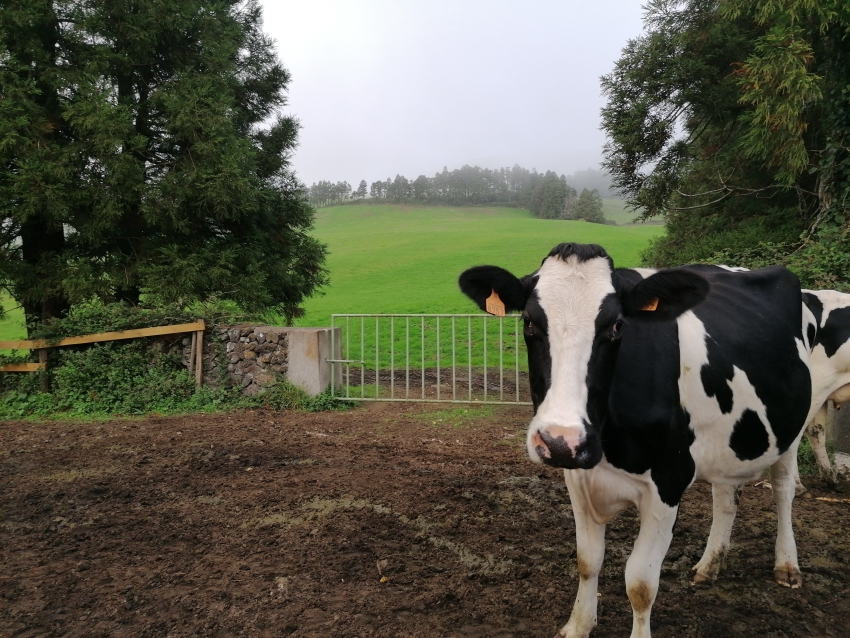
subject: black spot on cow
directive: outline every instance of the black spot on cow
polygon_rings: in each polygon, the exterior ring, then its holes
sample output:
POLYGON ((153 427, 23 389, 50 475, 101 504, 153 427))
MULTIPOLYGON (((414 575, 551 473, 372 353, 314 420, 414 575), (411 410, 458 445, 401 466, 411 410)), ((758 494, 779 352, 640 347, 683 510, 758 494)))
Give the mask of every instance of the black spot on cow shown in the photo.
POLYGON ((618 296, 623 296, 636 286, 639 283, 644 280, 644 276, 632 269, 616 269, 612 276, 612 282, 618 296))
POLYGON ((815 294, 803 292, 803 301, 812 313, 814 315, 815 325, 808 325, 807 330, 808 343, 810 348, 813 348, 816 343, 817 333, 822 319, 823 307, 822 302, 815 294))
POLYGON ((707 341, 708 363, 703 366, 700 372, 701 380, 707 396, 716 398, 722 413, 727 414, 733 409, 733 393, 729 383, 734 377, 734 372, 732 363, 721 356, 717 343, 708 335, 707 341))
POLYGON ((690 426, 690 416, 681 406, 678 384, 679 359, 680 351, 677 324, 673 322, 650 322, 632 321, 627 324, 610 388, 608 409, 602 430, 602 442, 606 457, 614 466, 635 474, 642 474, 649 470, 663 502, 674 507, 694 477, 695 465, 689 449, 694 440, 694 434, 690 426))
POLYGON ((536 291, 532 291, 522 315, 524 326, 524 339, 526 343, 529 362, 534 361, 534 365, 529 364, 529 377, 533 407, 535 413, 545 397, 551 385, 551 358, 548 335, 548 321, 545 313, 540 306, 537 296, 536 291))
POLYGON ((666 448, 664 452, 652 467, 651 476, 658 490, 659 496, 664 503, 672 507, 678 504, 682 495, 693 479, 696 467, 690 452, 690 447, 696 438, 690 426, 690 415, 679 406, 675 408, 666 448))
POLYGON ((805 292, 803 294, 803 301, 813 314, 817 325, 820 326, 823 312, 823 304, 817 296, 811 293, 805 292))
POLYGON ((769 449, 769 439, 766 427, 754 411, 746 409, 735 425, 728 444, 739 460, 753 460, 762 456, 769 449))
POLYGON ((838 349, 850 340, 850 307, 833 309, 829 314, 825 323, 819 332, 818 337, 818 343, 824 346, 825 352, 828 357, 834 356, 838 349))

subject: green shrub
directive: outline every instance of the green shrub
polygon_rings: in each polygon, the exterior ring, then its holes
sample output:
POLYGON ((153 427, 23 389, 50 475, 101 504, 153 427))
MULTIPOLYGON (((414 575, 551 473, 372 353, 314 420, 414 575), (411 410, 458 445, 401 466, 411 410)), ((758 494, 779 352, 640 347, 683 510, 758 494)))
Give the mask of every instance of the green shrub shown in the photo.
POLYGON ((58 408, 55 397, 50 394, 36 391, 12 390, 4 393, 0 398, 0 419, 18 419, 30 416, 44 416, 56 412, 58 408))
MULTIPOLYGON (((301 409, 311 411, 344 408, 348 405, 327 395, 312 397, 282 380, 261 395, 248 397, 240 394, 241 388, 197 388, 182 360, 182 335, 126 340, 49 349, 48 365, 49 393, 40 393, 40 374, 0 374, 0 419, 39 417, 62 414, 69 417, 183 413, 266 407, 275 410, 301 409)), ((69 336, 191 322, 203 318, 208 324, 245 322, 256 318, 242 313, 230 302, 210 302, 185 309, 149 309, 120 304, 104 304, 95 301, 73 307, 67 317, 30 327, 30 337, 56 340, 69 336)), ((16 355, 0 357, 0 363, 18 363, 33 360, 34 355, 16 355)))
POLYGON ((344 410, 355 406, 354 402, 341 400, 326 392, 312 397, 299 388, 284 381, 280 381, 275 385, 270 387, 265 393, 251 397, 240 397, 239 403, 243 407, 262 407, 275 410, 290 410, 294 409, 312 412, 331 410, 344 410))
POLYGON ((173 411, 195 392, 194 380, 182 364, 180 355, 167 355, 158 342, 150 346, 142 340, 96 344, 82 350, 58 349, 51 375, 51 388, 59 404, 84 414, 102 414, 107 413, 136 414, 173 411))

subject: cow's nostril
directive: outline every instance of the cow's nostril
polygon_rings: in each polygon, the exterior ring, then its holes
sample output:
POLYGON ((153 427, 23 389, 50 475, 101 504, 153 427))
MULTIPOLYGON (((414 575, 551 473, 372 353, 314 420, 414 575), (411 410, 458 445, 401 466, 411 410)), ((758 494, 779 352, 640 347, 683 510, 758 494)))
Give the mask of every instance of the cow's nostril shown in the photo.
POLYGON ((563 437, 557 436, 553 436, 546 432, 542 432, 541 436, 548 452, 547 458, 553 457, 558 460, 567 460, 573 456, 573 450, 570 445, 563 437))
POLYGON ((535 450, 542 459, 547 459, 551 458, 551 453, 548 447, 541 436, 540 431, 536 431, 532 436, 532 444, 535 450))

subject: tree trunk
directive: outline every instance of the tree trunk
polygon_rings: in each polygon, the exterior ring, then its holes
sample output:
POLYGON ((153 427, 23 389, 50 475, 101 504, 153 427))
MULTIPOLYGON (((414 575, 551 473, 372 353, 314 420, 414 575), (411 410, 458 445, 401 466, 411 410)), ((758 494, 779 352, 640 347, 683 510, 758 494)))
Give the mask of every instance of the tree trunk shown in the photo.
POLYGON ((140 302, 140 289, 135 286, 127 286, 129 287, 116 289, 115 294, 116 301, 123 301, 128 302, 134 306, 138 306, 140 302))
MULTIPOLYGON (((49 224, 42 216, 31 216, 21 225, 21 244, 23 261, 35 269, 43 259, 62 253, 65 243, 64 233, 61 227, 57 228, 49 224)), ((60 295, 48 295, 39 300, 24 302, 23 306, 27 319, 34 319, 42 321, 54 317, 63 316, 69 308, 68 300, 60 295)))

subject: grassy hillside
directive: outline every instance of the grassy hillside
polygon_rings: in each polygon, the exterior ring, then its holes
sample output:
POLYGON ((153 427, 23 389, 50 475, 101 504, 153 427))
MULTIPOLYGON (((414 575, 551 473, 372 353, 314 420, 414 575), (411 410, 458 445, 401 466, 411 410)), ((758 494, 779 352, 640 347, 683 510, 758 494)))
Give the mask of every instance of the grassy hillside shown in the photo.
MULTIPOLYGON (((533 271, 553 246, 564 241, 602 244, 620 267, 637 265, 639 253, 651 238, 663 233, 663 227, 643 225, 619 227, 578 222, 534 219, 527 211, 509 208, 462 208, 404 205, 335 206, 319 210, 316 221, 315 235, 329 246, 330 285, 305 304, 306 316, 299 320, 298 325, 328 325, 331 313, 432 313, 477 312, 476 308, 457 290, 457 276, 467 267, 487 263, 500 265, 520 276, 533 271)), ((0 324, 0 340, 25 338, 22 311, 10 310, 0 324)), ((604 200, 606 217, 621 223, 629 223, 632 214, 624 213, 621 200, 604 200)), ((4 306, 11 309, 15 304, 6 297, 4 306)))
POLYGON ((645 225, 618 227, 581 222, 534 219, 527 211, 508 208, 461 208, 405 205, 335 206, 319 210, 314 234, 329 246, 328 266, 332 283, 321 294, 305 303, 306 314, 298 325, 327 325, 331 313, 438 313, 477 312, 477 308, 459 292, 456 281, 459 274, 470 266, 489 263, 504 267, 521 276, 533 271, 552 247, 561 242, 598 243, 605 247, 619 266, 636 266, 641 251, 651 238, 663 233, 663 227, 645 225))

